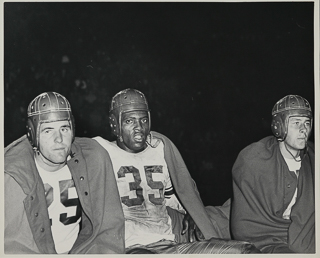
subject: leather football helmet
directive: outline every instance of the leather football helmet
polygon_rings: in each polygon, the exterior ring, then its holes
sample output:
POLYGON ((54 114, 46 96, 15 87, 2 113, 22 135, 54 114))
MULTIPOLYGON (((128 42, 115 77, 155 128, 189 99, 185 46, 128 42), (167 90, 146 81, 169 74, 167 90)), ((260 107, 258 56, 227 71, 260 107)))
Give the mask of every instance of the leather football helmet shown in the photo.
POLYGON ((272 119, 271 128, 273 133, 278 140, 279 141, 284 141, 287 135, 288 127, 288 121, 290 117, 294 116, 298 116, 309 117, 311 121, 311 127, 312 125, 312 111, 310 105, 308 101, 302 97, 297 95, 287 95, 278 101, 274 106, 272 110, 272 119))
POLYGON ((27 136, 30 142, 34 149, 39 149, 40 144, 39 139, 39 130, 42 123, 51 122, 61 121, 68 120, 73 134, 72 140, 73 142, 75 135, 75 126, 70 104, 66 98, 60 94, 55 92, 46 92, 39 95, 34 99, 30 103, 27 110, 27 136))
POLYGON ((144 94, 136 89, 132 89, 128 88, 119 92, 112 98, 109 113, 109 121, 112 132, 117 137, 121 136, 121 122, 122 114, 127 112, 136 111, 145 111, 148 113, 149 123, 149 132, 151 125, 150 112, 147 101, 144 94))

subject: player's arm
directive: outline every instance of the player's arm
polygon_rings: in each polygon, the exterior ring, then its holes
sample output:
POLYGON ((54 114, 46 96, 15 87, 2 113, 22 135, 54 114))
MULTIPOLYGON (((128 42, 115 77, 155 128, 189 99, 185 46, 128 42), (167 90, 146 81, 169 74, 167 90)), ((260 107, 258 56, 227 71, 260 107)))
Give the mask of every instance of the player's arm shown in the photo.
POLYGON ((33 239, 33 236, 27 219, 25 214, 24 203, 23 203, 25 196, 26 196, 17 182, 10 176, 5 173, 4 178, 4 183, 5 191, 4 195, 5 203, 4 207, 5 217, 4 244, 4 250, 5 254, 31 254, 40 253, 33 239))
POLYGON ((186 212, 185 210, 179 201, 175 193, 173 186, 170 183, 165 189, 164 195, 166 202, 166 206, 170 207, 171 208, 180 212, 181 213, 185 214, 186 212))
POLYGON ((184 216, 181 223, 182 223, 182 228, 180 231, 181 235, 187 235, 188 237, 188 241, 191 242, 204 239, 204 238, 200 230, 192 218, 185 210, 179 201, 176 195, 173 187, 170 179, 167 183, 167 187, 165 189, 165 193, 166 205, 171 208, 179 212, 184 214, 184 216))

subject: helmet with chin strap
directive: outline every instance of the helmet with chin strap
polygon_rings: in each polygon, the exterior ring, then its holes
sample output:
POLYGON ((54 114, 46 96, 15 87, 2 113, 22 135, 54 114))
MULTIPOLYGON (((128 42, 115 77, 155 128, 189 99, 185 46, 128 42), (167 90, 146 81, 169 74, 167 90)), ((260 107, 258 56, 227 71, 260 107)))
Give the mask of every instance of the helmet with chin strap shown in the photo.
POLYGON ((278 141, 284 141, 287 135, 289 118, 295 116, 305 117, 309 117, 311 121, 312 126, 312 111, 310 105, 308 101, 302 97, 297 95, 287 95, 278 101, 274 106, 272 110, 272 119, 271 128, 273 133, 278 141))
POLYGON ((151 124, 150 116, 150 112, 147 101, 144 94, 136 89, 132 89, 128 88, 119 92, 112 98, 109 113, 109 121, 112 132, 117 137, 121 136, 121 122, 122 114, 125 113, 135 111, 146 111, 148 115, 149 121, 149 131, 151 124))
POLYGON ((27 110, 27 136, 30 142, 34 149, 39 149, 40 143, 39 135, 40 129, 41 124, 49 122, 64 121, 68 121, 71 127, 72 133, 72 141, 74 140, 75 134, 75 126, 70 104, 66 98, 60 94, 55 92, 46 92, 39 95, 34 99, 30 103, 27 110))

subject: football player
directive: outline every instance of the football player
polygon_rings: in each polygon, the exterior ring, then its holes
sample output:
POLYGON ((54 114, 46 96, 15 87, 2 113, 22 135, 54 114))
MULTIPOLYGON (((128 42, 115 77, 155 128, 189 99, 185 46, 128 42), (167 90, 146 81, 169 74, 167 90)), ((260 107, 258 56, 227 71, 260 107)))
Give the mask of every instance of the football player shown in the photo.
POLYGON ((272 110, 272 121, 271 128, 274 135, 266 137, 259 141, 250 145, 241 151, 233 167, 233 182, 234 198, 231 217, 231 228, 235 239, 253 242, 263 253, 315 253, 315 211, 314 178, 315 161, 314 144, 308 140, 312 129, 312 112, 309 102, 301 96, 295 95, 287 95, 276 103, 272 110))
POLYGON ((112 99, 109 114, 109 120, 112 132, 116 137, 116 141, 111 142, 100 137, 94 137, 109 153, 112 163, 120 196, 120 200, 125 218, 125 244, 127 253, 144 253, 142 251, 158 253, 229 253, 258 252, 251 244, 242 242, 221 240, 225 236, 216 221, 208 215, 200 197, 199 193, 177 148, 167 137, 151 130, 151 117, 148 103, 143 93, 134 89, 126 89, 116 94, 112 99), (207 241, 196 241, 194 240, 212 239, 207 241))
POLYGON ((51 92, 46 92, 39 95, 28 105, 27 134, 5 148, 4 162, 5 214, 4 249, 6 254, 36 254, 99 253, 124 253, 123 234, 124 226, 121 207, 114 182, 114 176, 109 157, 104 149, 92 139, 75 137, 75 126, 70 104, 66 98, 59 93, 51 92))

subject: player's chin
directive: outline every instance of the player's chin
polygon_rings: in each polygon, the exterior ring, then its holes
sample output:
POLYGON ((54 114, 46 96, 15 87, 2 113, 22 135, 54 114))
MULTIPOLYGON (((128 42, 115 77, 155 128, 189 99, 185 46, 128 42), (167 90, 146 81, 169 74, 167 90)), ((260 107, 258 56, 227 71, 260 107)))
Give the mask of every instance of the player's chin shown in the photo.
POLYGON ((136 142, 133 144, 132 145, 131 149, 136 152, 139 152, 145 149, 146 147, 146 142, 136 142))
POLYGON ((61 164, 66 162, 67 158, 67 153, 65 153, 63 154, 54 156, 52 159, 53 162, 57 164, 61 164))
POLYGON ((300 147, 300 150, 302 150, 306 148, 307 146, 308 145, 304 144, 300 147))
POLYGON ((55 159, 51 160, 51 163, 58 165, 66 163, 66 159, 55 159))
POLYGON ((297 148, 300 149, 304 149, 306 147, 307 143, 305 139, 299 139, 296 143, 297 148))
POLYGON ((294 149, 298 150, 302 150, 306 148, 306 144, 296 144, 294 147, 294 149))

